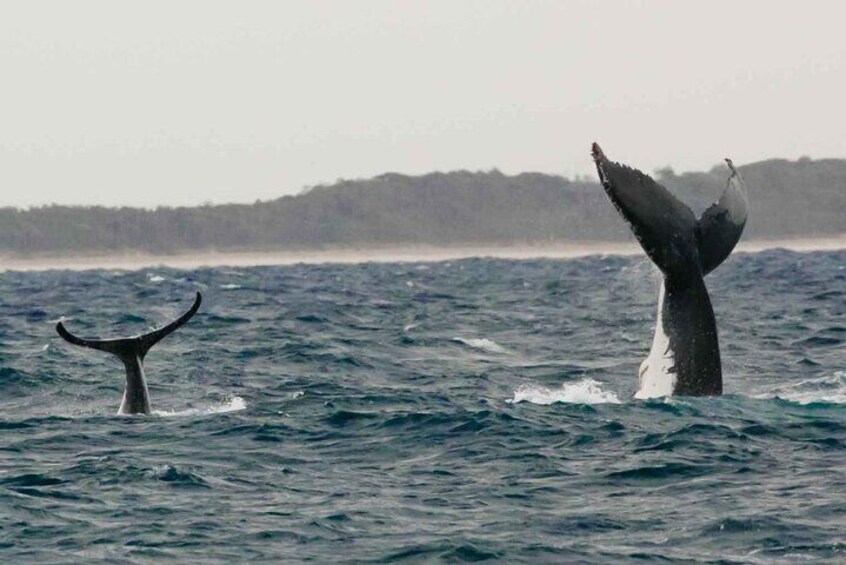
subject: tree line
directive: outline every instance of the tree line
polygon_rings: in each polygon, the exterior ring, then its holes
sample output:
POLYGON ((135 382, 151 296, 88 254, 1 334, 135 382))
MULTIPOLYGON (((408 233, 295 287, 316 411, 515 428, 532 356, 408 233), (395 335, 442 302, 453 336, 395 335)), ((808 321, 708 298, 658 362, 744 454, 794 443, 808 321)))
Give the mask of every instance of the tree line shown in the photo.
MULTIPOLYGON (((192 250, 275 250, 394 244, 428 244, 435 245, 580 241, 624 241, 632 237, 597 182, 537 173, 526 173, 510 176, 495 170, 484 172, 461 171, 413 176, 391 173, 365 180, 344 180, 311 188, 302 194, 256 203, 149 209, 51 205, 28 209, 0 208, 0 254, 39 254, 131 252, 169 253, 192 250)), ((749 189, 750 215, 745 238, 773 238, 846 233, 846 159, 769 160, 739 167, 749 189)), ((697 214, 718 198, 729 174, 723 165, 706 172, 675 174, 669 167, 655 172, 657 179, 690 205, 697 214)))

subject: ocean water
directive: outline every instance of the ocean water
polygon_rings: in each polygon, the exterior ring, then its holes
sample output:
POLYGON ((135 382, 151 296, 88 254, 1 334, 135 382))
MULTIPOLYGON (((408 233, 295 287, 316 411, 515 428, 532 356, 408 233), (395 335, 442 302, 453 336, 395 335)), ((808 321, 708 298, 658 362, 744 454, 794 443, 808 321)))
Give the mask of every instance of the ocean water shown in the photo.
POLYGON ((76 563, 500 562, 610 563, 789 563, 846 561, 846 252, 797 253, 780 251, 735 255, 707 279, 720 331, 726 396, 635 401, 636 370, 649 349, 657 295, 657 273, 643 258, 599 257, 563 261, 471 259, 438 263, 322 265, 229 269, 0 273, 0 563, 76 563), (65 344, 52 329, 61 317, 80 336, 139 334, 187 310, 197 289, 206 299, 196 318, 151 350, 146 364, 154 415, 115 416, 125 381, 118 358, 65 344))

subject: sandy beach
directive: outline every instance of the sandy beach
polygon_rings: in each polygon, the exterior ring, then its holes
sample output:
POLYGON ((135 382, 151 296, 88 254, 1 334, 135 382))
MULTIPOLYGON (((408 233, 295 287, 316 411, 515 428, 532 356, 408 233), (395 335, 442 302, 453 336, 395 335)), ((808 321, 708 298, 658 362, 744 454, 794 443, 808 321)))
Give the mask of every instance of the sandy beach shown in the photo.
MULTIPOLYGON (((537 258, 562 259, 598 255, 635 255, 643 252, 635 241, 625 243, 597 242, 550 243, 546 244, 470 245, 447 247, 425 246, 394 246, 285 251, 239 252, 221 252, 205 251, 164 255, 142 254, 80 255, 26 257, 7 256, 0 258, 0 271, 88 270, 92 269, 133 270, 162 266, 183 269, 226 266, 239 267, 299 264, 382 262, 427 262, 453 260, 474 257, 485 257, 515 259, 528 259, 537 258)), ((756 240, 740 243, 736 251, 750 253, 779 248, 802 252, 846 249, 846 233, 835 236, 770 240, 756 240)))

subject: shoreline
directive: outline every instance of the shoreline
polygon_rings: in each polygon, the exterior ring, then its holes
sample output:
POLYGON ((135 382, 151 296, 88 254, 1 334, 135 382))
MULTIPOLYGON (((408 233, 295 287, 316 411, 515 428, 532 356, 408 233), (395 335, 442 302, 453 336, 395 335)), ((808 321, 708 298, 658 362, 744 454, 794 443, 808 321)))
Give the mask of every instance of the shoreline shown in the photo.
MULTIPOLYGON (((442 247, 429 245, 389 246, 286 251, 245 251, 181 253, 172 255, 130 254, 26 257, 0 256, 0 272, 12 271, 85 270, 101 269, 116 270, 137 270, 146 268, 165 267, 189 270, 206 267, 243 267, 306 264, 381 262, 434 262, 479 257, 507 259, 568 259, 597 255, 636 255, 644 253, 636 242, 564 242, 545 244, 495 244, 442 247)), ((800 252, 846 250, 846 233, 833 236, 766 240, 740 241, 735 253, 752 253, 779 248, 800 252)))

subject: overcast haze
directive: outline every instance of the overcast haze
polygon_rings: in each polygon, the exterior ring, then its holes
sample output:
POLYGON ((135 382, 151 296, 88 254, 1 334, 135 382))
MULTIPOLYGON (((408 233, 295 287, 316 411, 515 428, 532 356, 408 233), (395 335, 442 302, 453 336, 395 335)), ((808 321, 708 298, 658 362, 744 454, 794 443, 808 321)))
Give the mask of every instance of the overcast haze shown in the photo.
POLYGON ((416 174, 437 170, 498 168, 504 172, 538 171, 568 175, 591 174, 588 143, 597 139, 611 157, 651 170, 670 164, 678 171, 707 169, 729 155, 739 164, 771 157, 846 157, 843 106, 846 96, 846 9, 837 2, 571 2, 442 1, 135 2, 73 1, 0 3, 0 205, 27 206, 49 203, 153 206, 255 201, 299 192, 308 185, 393 172, 416 174))

